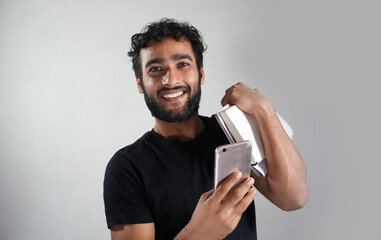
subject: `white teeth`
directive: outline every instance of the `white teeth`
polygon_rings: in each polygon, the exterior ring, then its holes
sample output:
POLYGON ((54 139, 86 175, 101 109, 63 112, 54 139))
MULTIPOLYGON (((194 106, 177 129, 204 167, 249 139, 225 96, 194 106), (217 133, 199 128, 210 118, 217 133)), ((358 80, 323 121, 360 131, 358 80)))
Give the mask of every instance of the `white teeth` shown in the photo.
POLYGON ((175 98, 182 95, 183 94, 182 90, 181 92, 170 94, 163 95, 163 98, 169 99, 170 98, 175 98))

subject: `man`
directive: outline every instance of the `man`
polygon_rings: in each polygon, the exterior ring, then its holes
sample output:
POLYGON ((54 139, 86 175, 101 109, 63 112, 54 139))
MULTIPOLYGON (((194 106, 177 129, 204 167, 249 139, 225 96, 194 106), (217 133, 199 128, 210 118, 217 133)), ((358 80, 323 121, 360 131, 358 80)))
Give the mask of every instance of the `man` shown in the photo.
POLYGON ((146 103, 155 119, 155 126, 134 143, 118 151, 109 162, 106 171, 104 183, 104 197, 107 221, 113 239, 256 239, 256 229, 254 200, 255 190, 252 186, 255 178, 255 188, 276 205, 285 210, 295 210, 305 205, 308 200, 305 169, 302 160, 293 144, 281 126, 272 103, 255 89, 250 88, 241 82, 227 89, 221 105, 234 104, 247 113, 256 117, 263 139, 268 165, 268 174, 263 179, 254 175, 235 187, 241 176, 240 172, 232 173, 214 192, 213 183, 214 150, 217 146, 229 143, 214 119, 197 115, 201 93, 201 86, 204 82, 203 53, 205 49, 200 33, 192 26, 168 18, 149 25, 142 32, 132 37, 132 47, 129 53, 132 60, 139 92, 144 95, 146 103))

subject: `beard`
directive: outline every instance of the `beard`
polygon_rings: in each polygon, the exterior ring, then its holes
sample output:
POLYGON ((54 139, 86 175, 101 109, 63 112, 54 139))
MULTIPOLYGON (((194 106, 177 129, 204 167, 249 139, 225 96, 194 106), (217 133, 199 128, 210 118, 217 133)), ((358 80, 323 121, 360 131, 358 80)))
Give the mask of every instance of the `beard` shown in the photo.
MULTIPOLYGON (((141 84, 143 91, 146 104, 150 111, 153 117, 166 122, 180 122, 188 120, 194 113, 198 111, 201 97, 201 82, 199 81, 197 88, 193 94, 189 98, 186 103, 185 107, 181 110, 167 110, 151 95, 149 95, 145 89, 144 84, 141 84)), ((186 88, 186 92, 191 93, 191 90, 189 86, 184 87, 176 87, 171 90, 186 88)), ((162 88, 159 92, 163 90, 170 90, 166 88, 162 88)))

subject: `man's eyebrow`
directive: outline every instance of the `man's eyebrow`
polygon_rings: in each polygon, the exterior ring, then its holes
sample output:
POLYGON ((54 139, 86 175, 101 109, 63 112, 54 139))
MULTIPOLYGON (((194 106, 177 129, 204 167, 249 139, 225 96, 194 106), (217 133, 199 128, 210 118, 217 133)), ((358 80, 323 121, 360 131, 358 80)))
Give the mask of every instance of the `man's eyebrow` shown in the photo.
POLYGON ((161 64, 164 62, 164 59, 160 58, 156 58, 151 60, 146 63, 145 68, 147 68, 152 64, 158 63, 161 64))
POLYGON ((172 59, 174 60, 187 59, 191 61, 193 61, 191 56, 187 54, 177 54, 173 56, 172 59))
MULTIPOLYGON (((187 59, 193 62, 193 60, 191 56, 187 54, 177 54, 173 56, 172 59, 174 61, 183 59, 187 59)), ((145 68, 148 68, 151 64, 155 64, 156 63, 160 64, 164 63, 164 59, 160 58, 157 58, 150 60, 145 64, 145 68)))

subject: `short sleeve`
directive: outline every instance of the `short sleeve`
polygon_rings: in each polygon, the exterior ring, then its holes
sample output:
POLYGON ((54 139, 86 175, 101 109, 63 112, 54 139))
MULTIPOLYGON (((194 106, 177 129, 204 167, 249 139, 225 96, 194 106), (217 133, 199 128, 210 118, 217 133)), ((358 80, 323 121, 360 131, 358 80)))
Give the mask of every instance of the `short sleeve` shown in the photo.
POLYGON ((106 168, 104 182, 104 200, 107 223, 108 228, 114 225, 145 223, 153 222, 153 218, 151 212, 145 193, 144 183, 137 165, 125 154, 121 154, 120 151, 114 155, 109 162, 106 168))

